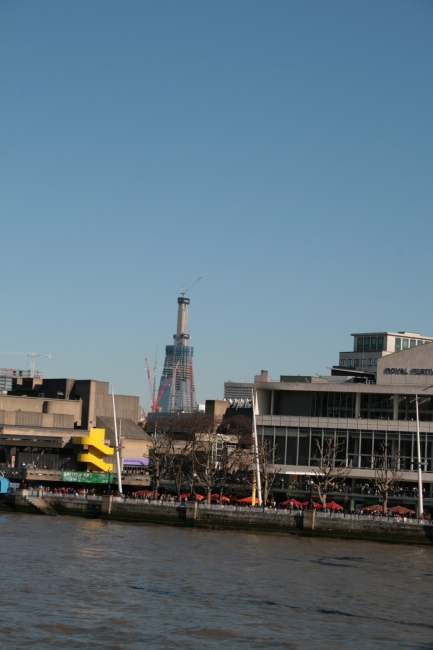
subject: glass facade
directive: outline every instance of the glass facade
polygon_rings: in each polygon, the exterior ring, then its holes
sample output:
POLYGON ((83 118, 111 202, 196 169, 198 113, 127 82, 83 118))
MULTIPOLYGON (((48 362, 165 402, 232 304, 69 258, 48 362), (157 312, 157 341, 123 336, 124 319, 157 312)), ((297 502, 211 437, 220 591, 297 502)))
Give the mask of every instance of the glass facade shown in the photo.
POLYGON ((355 407, 356 395, 355 393, 325 392, 312 392, 311 411, 311 417, 330 417, 355 418, 355 407))
MULTIPOLYGON (((274 415, 286 415, 298 417, 355 418, 358 414, 361 419, 388 420, 394 420, 394 414, 398 420, 416 421, 416 414, 415 395, 398 395, 398 404, 395 404, 395 395, 387 393, 360 393, 359 415, 356 411, 356 392, 313 391, 309 392, 299 391, 299 398, 296 391, 290 391, 290 404, 287 409, 280 412, 277 407, 274 411, 274 415)), ((433 422, 433 396, 419 395, 419 415, 420 421, 433 422)))
MULTIPOLYGON (((416 420, 416 412, 415 395, 399 395, 398 414, 398 420, 416 420)), ((433 421, 433 397, 429 397, 419 396, 419 417, 420 421, 433 421)))
POLYGON ((394 394, 361 394, 360 415, 362 418, 371 419, 393 419, 394 407, 394 394))
POLYGON ((372 337, 368 336, 369 337, 357 337, 357 343, 356 352, 370 352, 383 351, 384 343, 384 336, 379 337, 373 336, 372 337))
MULTIPOLYGON (((325 438, 332 437, 340 447, 337 457, 337 465, 343 462, 346 467, 365 469, 374 469, 374 455, 379 455, 383 444, 387 444, 391 455, 399 448, 401 453, 400 470, 415 471, 417 467, 416 450, 416 433, 409 433, 342 429, 278 427, 262 427, 258 426, 258 435, 268 441, 270 452, 270 460, 276 464, 296 466, 312 466, 317 465, 317 440, 321 446, 325 438)), ((421 449, 423 472, 433 472, 433 434, 421 433, 421 449)))

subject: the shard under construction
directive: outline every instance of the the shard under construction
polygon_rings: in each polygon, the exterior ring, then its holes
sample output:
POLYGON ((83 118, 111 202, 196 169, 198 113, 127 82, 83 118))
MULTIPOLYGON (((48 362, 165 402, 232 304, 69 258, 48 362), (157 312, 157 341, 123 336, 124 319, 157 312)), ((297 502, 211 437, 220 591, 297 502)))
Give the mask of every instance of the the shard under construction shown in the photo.
POLYGON ((162 412, 191 412, 196 410, 196 403, 193 368, 193 348, 189 346, 190 336, 188 332, 188 306, 191 300, 185 297, 185 292, 181 292, 181 297, 178 298, 178 307, 177 330, 174 336, 174 344, 166 346, 164 367, 160 382, 159 393, 165 387, 159 403, 162 412))

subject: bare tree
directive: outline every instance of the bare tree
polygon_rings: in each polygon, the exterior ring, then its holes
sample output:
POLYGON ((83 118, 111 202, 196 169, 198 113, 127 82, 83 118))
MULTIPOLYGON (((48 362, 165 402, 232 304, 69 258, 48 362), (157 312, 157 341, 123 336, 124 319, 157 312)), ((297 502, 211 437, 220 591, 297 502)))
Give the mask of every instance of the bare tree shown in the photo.
MULTIPOLYGON (((271 490, 277 478, 279 470, 273 462, 273 458, 276 447, 271 447, 268 440, 265 438, 258 441, 258 461, 261 480, 263 504, 266 504, 271 490)), ((244 449, 241 461, 239 463, 240 474, 244 484, 251 488, 255 483, 256 464, 254 458, 254 452, 250 449, 244 449)))
POLYGON ((258 458, 262 483, 262 493, 263 503, 266 504, 271 490, 277 478, 278 473, 281 468, 277 469, 273 461, 273 457, 276 449, 276 447, 271 447, 269 441, 265 438, 258 441, 258 458))
POLYGON ((169 470, 171 461, 171 436, 166 431, 162 430, 154 434, 153 441, 153 445, 150 451, 150 461, 149 470, 153 478, 154 499, 157 499, 161 480, 165 477, 169 470))
POLYGON ((194 475, 204 488, 206 493, 206 500, 209 505, 212 491, 216 484, 218 471, 217 452, 217 434, 209 432, 196 437, 194 452, 194 475))
POLYGON ((216 485, 219 495, 219 503, 221 504, 224 492, 230 483, 235 492, 237 486, 233 485, 233 482, 239 479, 239 470, 246 470, 245 474, 249 474, 251 461, 252 431, 252 418, 244 415, 238 414, 223 419, 217 430, 221 437, 222 445, 217 456, 217 464, 216 485))
POLYGON ((221 504, 226 488, 230 481, 230 480, 239 468, 244 450, 240 447, 233 444, 233 441, 225 441, 219 454, 218 453, 217 462, 216 485, 218 489, 219 497, 219 503, 221 504))
POLYGON ((344 481, 349 473, 349 469, 345 465, 345 460, 338 460, 337 457, 344 449, 344 443, 335 442, 334 437, 325 437, 323 447, 320 440, 315 439, 316 448, 316 452, 314 457, 317 464, 313 468, 314 473, 311 477, 312 483, 316 486, 323 509, 326 509, 326 498, 330 488, 344 481))
POLYGON ((390 448, 385 442, 381 442, 379 452, 373 456, 373 465, 375 473, 374 483, 383 499, 383 513, 386 514, 389 494, 395 483, 402 479, 402 474, 400 471, 400 464, 401 450, 397 449, 392 453, 390 453, 390 448))
POLYGON ((175 484, 177 496, 179 499, 182 489, 182 485, 187 479, 190 473, 191 457, 193 449, 193 441, 188 440, 178 443, 173 439, 171 440, 169 474, 175 484))

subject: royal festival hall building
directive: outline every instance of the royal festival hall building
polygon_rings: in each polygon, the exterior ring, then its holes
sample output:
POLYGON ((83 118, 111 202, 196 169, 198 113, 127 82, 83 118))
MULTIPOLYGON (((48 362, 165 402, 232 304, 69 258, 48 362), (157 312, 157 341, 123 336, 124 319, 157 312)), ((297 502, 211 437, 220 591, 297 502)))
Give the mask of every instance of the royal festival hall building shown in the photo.
MULTIPOLYGON (((418 395, 423 479, 426 496, 432 496, 433 484, 433 338, 406 332, 354 333, 352 351, 339 353, 339 364, 333 367, 329 376, 281 376, 279 381, 273 381, 266 371, 255 377, 254 386, 256 394, 256 418, 259 436, 265 436, 274 452, 274 465, 281 491, 286 489, 290 483, 313 472, 317 447, 315 440, 321 441, 330 436, 342 444, 341 459, 348 469, 346 484, 354 492, 357 484, 374 480, 374 455, 379 453, 382 442, 386 443, 391 451, 401 449, 401 483, 408 489, 417 486, 416 396, 418 395)), ((241 398, 248 384, 225 382, 225 396, 236 397, 237 389, 241 398)))

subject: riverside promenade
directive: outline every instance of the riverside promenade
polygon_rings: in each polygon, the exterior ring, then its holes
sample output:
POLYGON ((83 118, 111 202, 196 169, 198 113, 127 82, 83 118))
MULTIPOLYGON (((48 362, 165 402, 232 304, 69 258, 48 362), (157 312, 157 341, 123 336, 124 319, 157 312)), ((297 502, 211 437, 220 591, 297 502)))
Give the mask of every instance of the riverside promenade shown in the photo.
POLYGON ((314 510, 294 511, 279 509, 224 505, 210 505, 196 502, 176 503, 160 501, 155 502, 109 496, 91 496, 53 495, 45 493, 41 490, 17 490, 15 495, 3 495, 0 501, 0 509, 5 510, 52 516, 67 515, 118 521, 225 530, 242 530, 285 533, 313 537, 331 537, 403 544, 433 545, 433 525, 424 520, 404 520, 391 517, 380 517, 369 515, 354 515, 335 513, 319 513, 314 510))

